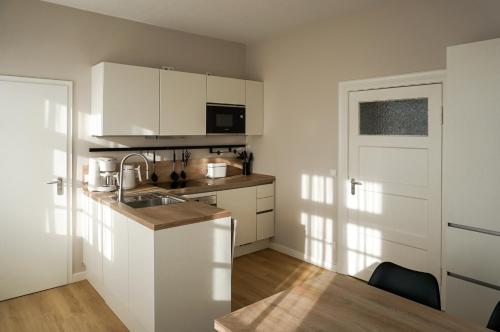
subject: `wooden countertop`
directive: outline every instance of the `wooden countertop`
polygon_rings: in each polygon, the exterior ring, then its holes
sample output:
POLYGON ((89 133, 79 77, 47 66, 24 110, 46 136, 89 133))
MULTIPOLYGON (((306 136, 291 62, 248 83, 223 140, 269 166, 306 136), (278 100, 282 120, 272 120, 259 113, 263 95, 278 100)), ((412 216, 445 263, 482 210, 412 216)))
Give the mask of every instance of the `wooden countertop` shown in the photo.
POLYGON ((326 272, 321 275, 291 289, 279 293, 215 320, 214 329, 219 332, 254 331, 387 331, 488 331, 483 328, 445 313, 370 286, 363 282, 347 276, 330 272, 326 272))
MULTIPOLYGON (((117 193, 90 192, 84 187, 85 194, 95 200, 132 219, 153 230, 158 230, 201 222, 231 216, 231 212, 205 204, 189 200, 183 203, 143 208, 135 209, 118 202, 114 199, 117 193)), ((274 182, 274 177, 265 175, 255 174, 248 176, 236 176, 218 179, 203 179, 195 181, 200 184, 187 188, 169 190, 148 184, 140 186, 133 190, 125 190, 124 195, 151 192, 163 192, 171 195, 190 194, 253 186, 270 183, 274 182)))
POLYGON ((212 179, 199 179, 195 180, 196 184, 187 188, 171 189, 170 188, 169 193, 180 195, 190 194, 194 194, 206 192, 226 190, 247 187, 255 186, 273 183, 275 180, 274 176, 259 174, 253 174, 248 176, 242 175, 238 175, 224 178, 212 179))

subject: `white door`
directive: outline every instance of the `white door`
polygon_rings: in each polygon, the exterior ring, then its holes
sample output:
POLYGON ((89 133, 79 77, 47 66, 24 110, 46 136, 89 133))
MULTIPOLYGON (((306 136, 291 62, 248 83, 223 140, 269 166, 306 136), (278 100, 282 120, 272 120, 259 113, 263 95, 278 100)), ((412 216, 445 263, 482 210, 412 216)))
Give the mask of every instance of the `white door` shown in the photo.
POLYGON ((347 269, 349 274, 367 280, 379 262, 388 261, 413 269, 432 273, 441 281, 441 145, 442 84, 430 84, 426 85, 359 91, 349 93, 349 146, 347 198, 348 222, 346 229, 347 251, 347 269))
POLYGON ((69 221, 68 214, 68 111, 70 107, 71 82, 29 79, 0 76, 0 113, 2 117, 0 124, 0 148, 4 157, 0 167, 0 181, 2 189, 0 195, 0 300, 6 299, 62 285, 68 282, 69 221), (59 179, 63 181, 62 186, 47 183, 59 179))

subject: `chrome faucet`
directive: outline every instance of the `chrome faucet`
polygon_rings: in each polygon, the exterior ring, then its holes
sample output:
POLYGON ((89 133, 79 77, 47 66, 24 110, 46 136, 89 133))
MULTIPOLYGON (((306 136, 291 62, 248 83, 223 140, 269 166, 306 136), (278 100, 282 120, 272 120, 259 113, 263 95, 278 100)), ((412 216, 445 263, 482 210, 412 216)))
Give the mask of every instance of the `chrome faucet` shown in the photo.
POLYGON ((137 156, 141 157, 144 161, 146 165, 146 180, 148 179, 149 173, 149 166, 148 161, 144 155, 137 153, 133 153, 126 155, 122 160, 120 164, 119 175, 119 183, 118 198, 118 202, 123 202, 123 167, 124 163, 128 158, 133 156, 137 156))

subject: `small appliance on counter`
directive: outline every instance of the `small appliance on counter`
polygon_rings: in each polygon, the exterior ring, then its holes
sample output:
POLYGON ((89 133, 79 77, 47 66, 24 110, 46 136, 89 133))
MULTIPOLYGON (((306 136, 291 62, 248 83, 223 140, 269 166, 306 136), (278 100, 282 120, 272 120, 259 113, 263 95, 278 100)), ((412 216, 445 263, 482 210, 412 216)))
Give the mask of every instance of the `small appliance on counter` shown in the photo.
POLYGON ((226 177, 227 165, 224 163, 208 163, 207 166, 207 172, 206 176, 213 179, 216 178, 221 178, 226 177))
POLYGON ((92 192, 111 192, 117 190, 117 177, 118 173, 116 170, 117 162, 116 164, 116 159, 104 157, 104 158, 89 158, 88 179, 88 190, 92 192))
POLYGON ((123 189, 132 189, 136 188, 137 184, 142 182, 141 171, 141 170, 140 166, 136 166, 128 164, 124 164, 126 165, 123 165, 123 189))

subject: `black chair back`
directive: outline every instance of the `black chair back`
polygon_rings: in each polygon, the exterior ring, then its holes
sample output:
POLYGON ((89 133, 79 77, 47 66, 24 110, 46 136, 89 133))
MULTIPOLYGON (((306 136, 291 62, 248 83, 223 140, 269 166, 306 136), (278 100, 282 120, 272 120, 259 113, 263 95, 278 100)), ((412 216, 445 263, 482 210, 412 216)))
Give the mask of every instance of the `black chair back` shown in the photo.
POLYGON ((490 318, 488 323, 487 328, 495 331, 500 332, 500 301, 499 301, 493 311, 490 318))
POLYGON ((370 285, 428 306, 436 309, 441 310, 439 286, 437 280, 432 274, 412 270, 400 266, 390 262, 383 262, 374 271, 368 283, 370 285))

